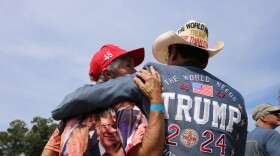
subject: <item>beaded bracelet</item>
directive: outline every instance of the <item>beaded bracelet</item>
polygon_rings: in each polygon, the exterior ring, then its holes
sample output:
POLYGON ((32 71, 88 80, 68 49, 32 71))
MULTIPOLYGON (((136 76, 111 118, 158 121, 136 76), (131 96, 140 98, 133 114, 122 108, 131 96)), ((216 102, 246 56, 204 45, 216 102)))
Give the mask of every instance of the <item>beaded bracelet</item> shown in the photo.
POLYGON ((161 104, 151 104, 150 106, 150 110, 159 110, 163 112, 164 114, 164 106, 161 104))

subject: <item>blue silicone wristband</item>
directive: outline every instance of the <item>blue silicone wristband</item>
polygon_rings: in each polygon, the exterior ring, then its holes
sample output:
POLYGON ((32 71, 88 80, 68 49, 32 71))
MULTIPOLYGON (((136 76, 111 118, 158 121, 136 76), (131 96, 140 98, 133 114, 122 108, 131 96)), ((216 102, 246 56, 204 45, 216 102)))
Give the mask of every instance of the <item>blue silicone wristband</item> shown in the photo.
POLYGON ((161 104, 151 104, 150 106, 150 110, 159 110, 163 112, 164 114, 164 106, 161 104))

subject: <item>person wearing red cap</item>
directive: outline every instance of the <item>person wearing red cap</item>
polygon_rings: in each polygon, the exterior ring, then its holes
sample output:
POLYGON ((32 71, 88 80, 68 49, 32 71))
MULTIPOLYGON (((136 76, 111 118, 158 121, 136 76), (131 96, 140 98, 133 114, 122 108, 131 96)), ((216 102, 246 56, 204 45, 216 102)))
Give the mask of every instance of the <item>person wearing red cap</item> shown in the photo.
MULTIPOLYGON (((70 116, 66 113, 55 115, 52 117, 57 120, 64 119, 68 119, 57 126, 58 127, 52 135, 43 152, 42 155, 50 155, 51 152, 55 155, 61 154, 63 155, 72 154, 74 152, 85 155, 100 155, 98 144, 95 131, 96 117, 97 111, 91 113, 89 109, 87 114, 84 112, 80 113, 79 110, 86 110, 81 108, 78 109, 73 107, 68 109, 68 111, 73 113, 70 116), (86 138, 86 135, 91 133, 88 144, 80 140, 88 140, 80 138, 86 138), (74 114, 73 110, 77 110, 74 114), (75 117, 68 118, 73 115, 75 117)), ((141 48, 129 51, 124 50, 112 44, 108 44, 101 47, 100 51, 96 52, 91 61, 90 66, 89 75, 91 80, 99 83, 122 76, 126 74, 131 74, 136 72, 135 67, 142 63, 144 56, 144 48, 141 48)), ((122 102, 112 107, 116 110, 118 115, 122 120, 117 121, 120 129, 121 135, 123 142, 126 146, 126 152, 130 152, 129 155, 141 155, 142 149, 151 143, 143 138, 144 129, 139 128, 138 126, 146 127, 147 125, 147 120, 135 103, 129 102, 122 102), (137 124, 137 126, 126 123, 125 118, 126 115, 135 116, 134 124, 137 124), (144 143, 143 148, 142 147, 142 142, 144 143), (127 129, 132 127, 134 129, 127 129)), ((155 103, 163 104, 160 93, 161 87, 159 74, 151 67, 151 74, 144 70, 141 76, 144 82, 141 87, 143 91, 150 97, 151 102, 155 103), (148 87, 153 86, 152 89, 148 87)), ((153 136, 158 139, 163 138, 163 113, 159 112, 151 112, 149 123, 152 130, 147 130, 146 133, 153 136), (161 121, 162 118, 162 122, 153 122, 156 121, 161 121)), ((70 93, 62 102, 63 105, 56 108, 57 111, 65 107, 64 103, 69 99, 68 96, 72 96, 70 93)), ((121 149, 116 149, 120 151, 112 151, 122 153, 121 149)), ((81 103, 78 107, 83 106, 81 103)), ((76 94, 77 89, 74 93, 76 94)))
POLYGON ((110 79, 116 78, 123 75, 128 74, 135 73, 136 71, 134 67, 138 66, 139 65, 143 62, 144 58, 144 48, 139 48, 134 50, 128 51, 122 49, 112 44, 107 44, 102 47, 99 52, 95 53, 90 63, 89 75, 91 80, 93 81, 100 82, 104 82, 110 79), (115 61, 112 63, 110 62, 115 61), (118 64, 120 65, 115 65, 118 64))
MULTIPOLYGON (((127 99, 135 100, 143 111, 158 110, 164 112, 165 124, 165 138, 164 149, 159 155, 165 156, 178 155, 176 156, 187 155, 197 155, 201 156, 218 155, 231 155, 242 156, 245 154, 248 120, 244 99, 240 92, 235 89, 219 78, 204 70, 208 64, 208 60, 222 50, 224 43, 218 40, 213 48, 209 48, 208 43, 208 29, 206 24, 191 20, 182 26, 176 31, 168 31, 158 36, 155 40, 152 49, 153 54, 156 60, 163 64, 150 62, 143 66, 144 69, 149 69, 152 65, 160 75, 162 82, 162 97, 164 102, 164 106, 153 103, 144 103, 144 99, 138 98, 141 93, 133 82, 129 80, 132 77, 123 77, 111 80, 94 87, 79 91, 83 94, 72 101, 77 100, 84 103, 91 109, 113 105, 121 97, 127 99), (103 94, 109 91, 117 95, 99 96, 92 96, 98 93, 103 94), (103 101, 107 101, 105 105, 103 101)), ((140 89, 142 81, 136 77, 134 78, 140 89)), ((143 72, 137 73, 136 76, 143 72)))

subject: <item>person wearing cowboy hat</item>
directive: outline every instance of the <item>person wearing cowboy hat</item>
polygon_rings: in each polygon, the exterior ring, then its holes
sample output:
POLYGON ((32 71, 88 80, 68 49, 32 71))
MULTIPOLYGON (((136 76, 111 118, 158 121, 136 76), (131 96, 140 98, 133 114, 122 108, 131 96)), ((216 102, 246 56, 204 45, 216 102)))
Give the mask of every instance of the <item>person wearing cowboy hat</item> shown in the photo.
MULTIPOLYGON (((110 91, 114 92, 114 96, 123 98, 139 103, 138 107, 144 112, 149 112, 150 110, 163 112, 165 119, 165 142, 163 151, 160 155, 166 156, 171 155, 234 155, 240 156, 244 155, 246 142, 248 120, 243 97, 240 93, 225 82, 204 70, 208 63, 208 59, 214 56, 223 49, 224 43, 220 41, 216 42, 214 48, 208 48, 208 28, 206 24, 197 22, 195 20, 191 20, 175 31, 167 31, 156 38, 152 47, 153 56, 162 64, 156 63, 148 63, 142 68, 149 69, 152 65, 160 75, 162 84, 162 98, 164 102, 164 106, 148 102, 143 98, 139 98, 140 92, 137 86, 142 89, 149 86, 144 86, 142 81, 149 81, 149 76, 142 76, 146 71, 137 72, 135 76, 140 76, 142 80, 134 76, 134 80, 137 85, 133 83, 127 83, 130 77, 124 77, 109 81, 99 86, 98 89, 92 88, 91 93, 87 97, 79 98, 79 100, 88 100, 89 96, 98 93, 106 92, 110 87, 110 91), (120 89, 126 89, 126 92, 119 92, 120 89), (115 84, 122 86, 118 88, 115 84)), ((119 98, 111 98, 110 96, 98 97, 91 99, 91 108, 97 107, 97 104, 102 102, 109 98, 112 101, 117 101, 119 98)), ((102 107, 107 107, 114 103, 108 102, 102 107)))
POLYGON ((267 103, 257 105, 253 110, 252 113, 252 117, 256 122, 256 128, 249 132, 247 138, 246 147, 246 151, 245 155, 248 156, 253 156, 257 155, 262 156, 278 156, 280 152, 280 136, 279 132, 274 129, 280 126, 280 108, 279 106, 275 106, 267 103))
POLYGON ((165 107, 165 126, 166 140, 163 155, 169 155, 170 153, 176 155, 208 155, 212 154, 217 155, 244 155, 246 142, 247 130, 247 115, 244 100, 240 93, 225 82, 204 70, 208 63, 208 59, 214 56, 223 49, 224 43, 220 41, 216 42, 214 48, 209 48, 208 41, 208 28, 206 24, 197 22, 195 20, 191 20, 175 31, 167 31, 156 38, 152 47, 152 51, 155 59, 163 64, 152 63, 148 63, 144 68, 148 69, 149 66, 153 66, 160 75, 163 83, 163 91, 162 95, 165 107))

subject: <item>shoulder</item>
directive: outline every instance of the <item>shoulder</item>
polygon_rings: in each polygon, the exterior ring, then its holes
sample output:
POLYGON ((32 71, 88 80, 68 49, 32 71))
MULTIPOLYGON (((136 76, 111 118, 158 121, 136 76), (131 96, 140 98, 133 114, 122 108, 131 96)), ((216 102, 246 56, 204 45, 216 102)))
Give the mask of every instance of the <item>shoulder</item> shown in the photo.
POLYGON ((167 65, 163 64, 156 63, 152 62, 149 62, 145 64, 143 68, 145 69, 149 69, 150 67, 151 66, 152 66, 156 69, 164 68, 169 67, 167 65))
POLYGON ((270 129, 261 127, 256 127, 253 131, 249 132, 249 134, 253 134, 252 133, 258 136, 263 135, 268 138, 274 138, 276 137, 280 139, 280 135, 279 132, 274 129, 270 129))
POLYGON ((266 134, 270 137, 276 137, 280 139, 280 135, 279 132, 274 129, 267 129, 267 130, 266 134))

